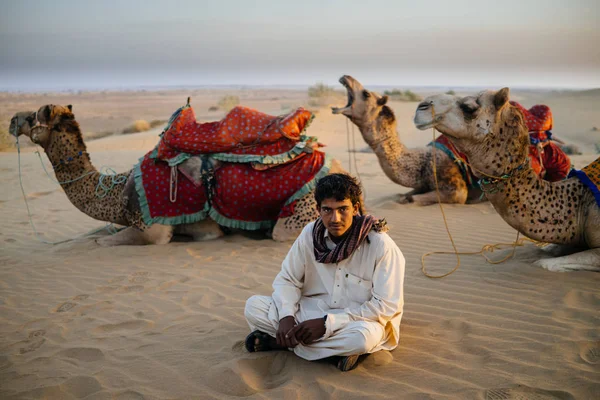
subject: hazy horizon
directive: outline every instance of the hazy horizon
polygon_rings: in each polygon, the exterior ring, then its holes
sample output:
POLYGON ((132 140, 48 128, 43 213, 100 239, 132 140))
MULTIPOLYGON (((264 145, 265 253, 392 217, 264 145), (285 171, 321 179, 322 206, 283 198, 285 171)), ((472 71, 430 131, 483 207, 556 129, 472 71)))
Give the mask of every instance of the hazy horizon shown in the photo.
POLYGON ((0 91, 44 91, 130 89, 149 87, 220 86, 307 86, 318 82, 333 85, 343 73, 353 75, 367 85, 407 87, 494 87, 590 89, 600 87, 600 30, 597 26, 600 9, 598 2, 587 0, 574 1, 508 0, 501 3, 461 0, 450 2, 432 1, 420 4, 406 1, 380 1, 373 4, 357 1, 306 1, 301 4, 265 1, 250 3, 238 1, 207 2, 182 0, 171 6, 153 1, 107 1, 100 3, 76 3, 64 0, 56 0, 50 3, 25 0, 18 2, 1 0, 3 11, 0 23, 0 44, 3 56, 0 60, 0 91))

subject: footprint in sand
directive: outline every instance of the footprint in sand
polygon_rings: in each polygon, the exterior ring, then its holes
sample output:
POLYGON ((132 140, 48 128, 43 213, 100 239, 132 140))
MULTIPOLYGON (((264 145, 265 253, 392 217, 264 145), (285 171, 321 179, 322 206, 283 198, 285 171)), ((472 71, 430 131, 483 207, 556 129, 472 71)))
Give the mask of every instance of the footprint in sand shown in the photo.
POLYGON ((93 330, 97 333, 103 333, 128 332, 142 330, 146 329, 154 325, 152 322, 147 320, 132 320, 114 324, 106 324, 98 326, 93 330))
POLYGON ((122 281, 127 277, 123 276, 118 276, 109 280, 108 283, 117 283, 122 281))
POLYGON ((35 340, 28 343, 27 346, 19 348, 19 352, 21 354, 25 354, 36 350, 41 347, 44 343, 46 339, 45 338, 42 338, 35 340))
POLYGON ((590 364, 600 364, 600 341, 596 342, 589 342, 580 344, 580 355, 582 359, 586 362, 590 364))
POLYGON ((28 338, 31 339, 36 337, 40 337, 45 336, 46 332, 45 330, 41 329, 39 330, 35 330, 29 333, 28 338))
POLYGON ((144 276, 134 276, 129 279, 130 284, 131 283, 133 283, 140 284, 149 281, 149 278, 148 278, 144 276))
POLYGON ((125 293, 140 292, 144 290, 145 289, 143 285, 132 285, 128 286, 124 286, 118 289, 118 292, 121 293, 125 293))
POLYGON ((104 359, 104 353, 100 349, 94 348, 87 348, 81 347, 79 348, 72 348, 61 351, 57 354, 60 356, 86 362, 90 362, 102 360, 104 359))
POLYGON ((274 389, 287 383, 292 379, 293 367, 289 355, 282 352, 277 352, 260 357, 227 361, 212 367, 209 373, 208 385, 216 391, 229 396, 246 397, 264 390, 274 389))
POLYGON ((519 385, 513 388, 502 388, 490 389, 485 392, 485 399, 488 400, 567 400, 576 399, 570 393, 562 391, 550 391, 537 388, 534 388, 523 385, 519 385))
POLYGON ((78 304, 70 302, 65 302, 58 306, 56 310, 54 311, 59 312, 65 312, 70 310, 76 306, 78 304))

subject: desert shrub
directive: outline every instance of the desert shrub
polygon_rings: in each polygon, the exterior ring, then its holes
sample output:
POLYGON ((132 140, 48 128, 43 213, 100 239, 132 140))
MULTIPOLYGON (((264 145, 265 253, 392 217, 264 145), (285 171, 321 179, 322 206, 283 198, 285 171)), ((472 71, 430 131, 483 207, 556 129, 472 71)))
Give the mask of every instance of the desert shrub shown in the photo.
POLYGON ((150 123, 144 120, 136 120, 132 125, 124 129, 123 132, 124 134, 142 132, 149 130, 151 128, 150 123))
POLYGON ((150 124, 150 128, 154 128, 158 126, 162 126, 167 124, 165 123, 169 122, 165 120, 153 120, 148 124, 150 124))
POLYGON ((240 104, 240 100, 238 96, 232 95, 226 95, 219 100, 218 104, 218 108, 226 112, 230 111, 231 109, 240 104))
POLYGON ((308 97, 309 95, 308 105, 312 108, 317 108, 322 107, 337 101, 344 97, 344 93, 337 91, 333 88, 326 85, 322 83, 318 83, 308 88, 308 97))
POLYGON ((16 139, 11 135, 9 133, 5 128, 0 128, 0 151, 3 151, 13 149, 16 145, 16 139))
POLYGON ((457 93, 453 90, 449 90, 445 93, 448 95, 454 95, 457 93))
POLYGON ((322 83, 318 83, 308 88, 308 96, 312 98, 322 98, 336 95, 336 91, 333 88, 326 85, 322 83))
POLYGON ((209 107, 208 111, 211 112, 218 111, 218 106, 213 106, 209 107))
POLYGON ((399 101, 405 101, 414 102, 421 101, 422 97, 416 94, 409 90, 404 91, 397 89, 391 90, 385 90, 383 94, 389 96, 392 100, 399 101))

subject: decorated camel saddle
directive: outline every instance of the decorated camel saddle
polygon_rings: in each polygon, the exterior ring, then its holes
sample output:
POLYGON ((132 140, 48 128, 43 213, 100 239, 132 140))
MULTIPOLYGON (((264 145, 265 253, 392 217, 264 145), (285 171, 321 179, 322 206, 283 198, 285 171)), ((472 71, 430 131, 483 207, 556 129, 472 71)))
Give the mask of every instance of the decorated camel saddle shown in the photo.
POLYGON ((188 104, 175 112, 161 135, 161 140, 155 149, 145 155, 135 167, 134 178, 144 221, 148 225, 156 223, 171 225, 196 222, 210 217, 224 227, 251 230, 272 228, 277 219, 292 215, 296 201, 314 189, 316 180, 327 174, 331 160, 317 148, 321 146, 314 137, 303 135, 313 118, 313 114, 302 108, 281 116, 271 116, 246 107, 236 106, 220 121, 205 123, 197 122, 192 108, 188 104))
MULTIPOLYGON (((532 169, 542 178, 550 182, 559 181, 567 178, 571 169, 571 163, 570 159, 556 143, 552 139, 552 134, 553 120, 552 113, 549 107, 545 105, 536 105, 528 109, 514 101, 509 102, 520 109, 524 116, 528 128, 530 139, 529 156, 532 169)), ((440 135, 433 144, 439 149, 449 155, 452 160, 456 162, 459 166, 466 183, 470 186, 474 185, 479 181, 468 165, 468 161, 465 154, 459 152, 453 144, 444 135, 440 135)))

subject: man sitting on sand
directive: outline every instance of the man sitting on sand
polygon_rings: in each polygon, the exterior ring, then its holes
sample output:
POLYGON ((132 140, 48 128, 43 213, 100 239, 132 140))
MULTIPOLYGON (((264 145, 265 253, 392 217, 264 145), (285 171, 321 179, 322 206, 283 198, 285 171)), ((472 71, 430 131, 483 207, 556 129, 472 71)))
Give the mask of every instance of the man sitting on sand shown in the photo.
POLYGON ((244 313, 252 331, 245 340, 245 347, 249 352, 290 349, 305 360, 316 360, 334 356, 339 370, 348 371, 356 366, 360 355, 397 348, 399 337, 399 329, 403 308, 403 287, 405 260, 400 250, 386 232, 385 221, 360 215, 361 189, 355 179, 345 174, 332 174, 318 180, 315 195, 320 218, 306 226, 289 251, 273 284, 274 291, 272 297, 255 295, 248 299, 244 313))

